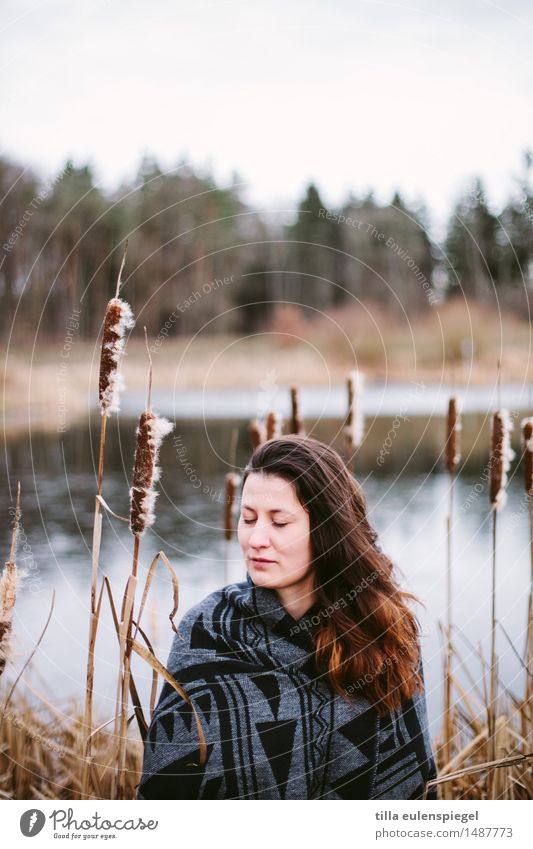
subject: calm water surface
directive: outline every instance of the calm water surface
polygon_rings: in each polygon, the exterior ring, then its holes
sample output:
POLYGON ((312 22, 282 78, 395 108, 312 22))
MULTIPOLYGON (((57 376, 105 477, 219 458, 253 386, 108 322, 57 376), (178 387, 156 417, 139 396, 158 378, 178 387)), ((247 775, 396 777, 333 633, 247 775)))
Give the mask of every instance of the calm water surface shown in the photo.
MULTIPOLYGON (((99 424, 95 415, 91 427, 80 427, 63 434, 31 433, 11 439, 6 447, 1 537, 5 560, 9 545, 9 488, 22 481, 23 532, 18 561, 26 576, 17 601, 14 623, 16 664, 21 665, 42 630, 55 589, 55 605, 52 620, 29 674, 32 684, 66 705, 84 690, 90 575, 90 560, 99 424)), ((381 545, 395 562, 403 584, 419 596, 425 606, 419 606, 428 701, 433 731, 437 731, 441 707, 442 649, 438 624, 445 616, 446 521, 449 489, 440 454, 444 435, 443 416, 410 413, 398 426, 392 415, 375 415, 367 421, 366 439, 355 460, 355 470, 366 494, 371 521, 379 532, 381 545)), ((161 450, 162 475, 156 525, 143 538, 141 548, 141 576, 158 550, 163 549, 176 569, 180 583, 180 616, 191 606, 224 584, 224 562, 227 557, 230 580, 244 579, 243 556, 236 540, 226 546, 223 537, 223 479, 230 466, 231 432, 238 432, 236 464, 242 468, 250 454, 246 423, 243 419, 213 418, 181 419, 161 450)), ((484 412, 472 412, 464 417, 464 459, 455 494, 454 565, 454 619, 458 629, 457 643, 465 667, 458 674, 465 688, 482 682, 477 648, 480 641, 488 658, 490 617, 491 525, 484 471, 489 422, 484 412)), ((498 600, 500 672, 504 686, 518 693, 523 686, 521 660, 525 640, 526 606, 530 572, 528 523, 518 455, 511 470, 508 504, 498 517, 498 600)), ((112 420, 108 432, 104 497, 116 514, 127 516, 136 420, 123 415, 119 422, 112 420)), ((119 603, 131 562, 132 540, 126 524, 105 516, 100 567, 108 575, 119 603)), ((165 568, 156 570, 145 621, 159 657, 165 662, 172 637, 168 616, 172 606, 171 586, 165 568)), ((116 638, 107 612, 98 633, 96 686, 99 708, 105 719, 114 710, 116 638)), ((319 417, 312 428, 312 435, 329 442, 342 452, 339 419, 319 417)), ((142 663, 137 665, 137 683, 145 698, 149 691, 149 673, 142 663)), ((516 412, 515 449, 519 449, 518 431, 521 413, 516 412)))

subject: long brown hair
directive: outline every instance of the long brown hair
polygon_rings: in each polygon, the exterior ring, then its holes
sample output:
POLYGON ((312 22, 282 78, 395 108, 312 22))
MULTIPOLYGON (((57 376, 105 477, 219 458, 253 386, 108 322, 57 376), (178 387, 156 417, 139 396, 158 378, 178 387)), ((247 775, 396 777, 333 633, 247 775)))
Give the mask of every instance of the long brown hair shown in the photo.
POLYGON ((299 501, 309 515, 312 558, 317 600, 319 604, 318 626, 313 632, 318 670, 327 673, 332 688, 347 700, 363 696, 381 713, 398 708, 402 701, 422 689, 417 619, 406 602, 418 601, 413 595, 400 589, 393 576, 393 563, 377 544, 377 534, 368 521, 365 498, 361 488, 336 450, 317 440, 295 435, 288 435, 265 442, 257 447, 243 473, 243 485, 249 473, 258 472, 278 476, 292 483, 299 501))

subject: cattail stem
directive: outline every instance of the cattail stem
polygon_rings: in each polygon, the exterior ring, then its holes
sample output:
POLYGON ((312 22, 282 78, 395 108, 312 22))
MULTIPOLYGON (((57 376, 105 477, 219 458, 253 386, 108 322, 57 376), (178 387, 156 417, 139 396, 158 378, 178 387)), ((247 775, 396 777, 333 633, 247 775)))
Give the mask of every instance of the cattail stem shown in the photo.
POLYGON ((121 623, 119 635, 120 645, 120 702, 118 726, 118 737, 116 783, 116 798, 125 799, 125 790, 127 743, 128 712, 131 671, 132 635, 133 612, 134 608, 137 579, 133 572, 136 567, 136 557, 138 558, 139 537, 136 537, 132 565, 132 573, 128 579, 123 601, 121 623))
POLYGON ((115 728, 118 732, 117 768, 115 772, 116 798, 123 799, 125 795, 125 777, 127 746, 128 711, 131 674, 131 655, 133 642, 132 629, 139 556, 140 538, 155 520, 154 507, 156 496, 155 484, 159 478, 160 470, 157 464, 162 440, 174 427, 164 418, 158 416, 151 410, 151 395, 152 365, 145 328, 145 336, 150 365, 147 390, 147 408, 141 415, 138 424, 132 485, 130 492, 130 529, 134 538, 131 572, 128 578, 123 600, 119 633, 119 651, 120 665, 117 689, 117 707, 115 715, 115 728))
POLYGON ((236 459, 237 449, 239 434, 239 428, 237 427, 232 428, 232 432, 229 451, 229 463, 231 467, 235 467, 236 463, 236 459))
POLYGON ((151 355, 149 346, 146 326, 144 326, 145 343, 149 362, 149 367, 147 385, 147 401, 146 408, 149 412, 151 409, 151 397, 153 374, 153 367, 151 355))
POLYGON ((118 276, 116 289, 115 298, 119 297, 120 290, 122 283, 122 274, 125 264, 128 247, 128 239, 126 239, 124 246, 123 256, 122 258, 118 276))
POLYGON ((526 650, 525 654, 526 662, 525 702, 529 717, 528 729, 526 734, 529 746, 533 733, 533 684, 532 680, 533 672, 533 417, 522 420, 522 444, 524 451, 524 479, 528 510, 530 545, 530 583, 528 597, 526 635, 526 650))
MULTIPOLYGON (((497 514, 506 502, 507 473, 514 455, 510 442, 510 435, 513 425, 507 410, 499 409, 493 414, 491 436, 490 479, 489 494, 492 513, 492 575, 491 598, 491 649, 490 672, 490 692, 487 716, 488 724, 488 738, 489 760, 494 760, 496 751, 497 713, 497 683, 496 628, 496 546, 497 514)), ((487 782, 488 798, 494 798, 496 775, 495 769, 488 773, 487 782)), ((498 387, 501 379, 501 371, 499 362, 498 387)))
POLYGON ((452 673, 453 651, 452 626, 453 621, 452 610, 453 593, 452 574, 452 537, 453 503, 455 476, 450 472, 449 477, 449 514, 447 518, 447 569, 446 590, 447 628, 446 626, 447 641, 445 675, 445 724, 444 749, 445 763, 449 763, 452 756, 453 720, 452 697, 452 673))
POLYGON ((527 642, 526 655, 526 681, 525 696, 527 707, 529 711, 529 723, 528 736, 530 743, 533 732, 533 493, 527 493, 529 524, 530 542, 530 583, 527 608, 528 612, 526 638, 527 642))
MULTIPOLYGON (((496 645, 496 550, 497 510, 494 506, 492 510, 492 571, 491 594, 491 651, 490 674, 490 689, 488 719, 489 749, 489 760, 495 760, 496 754, 496 740, 495 736, 496 726, 497 702, 497 668, 496 645)), ((493 787, 493 772, 489 776, 489 787, 493 787)))
POLYGON ((224 558, 224 584, 225 586, 229 584, 229 560, 231 548, 231 541, 226 539, 225 541, 224 558))
POLYGON ((241 479, 237 473, 233 472, 228 472, 225 477, 224 520, 225 541, 226 539, 224 562, 224 575, 225 585, 229 583, 229 557, 231 549, 231 542, 235 529, 235 512, 237 501, 237 492, 241 479))
MULTIPOLYGON (((94 653, 98 627, 97 604, 97 582, 101 537, 102 519, 99 500, 96 496, 93 526, 93 537, 91 557, 91 578, 90 601, 89 633, 86 678, 86 693, 84 719, 82 733, 82 749, 84 760, 82 775, 81 798, 87 798, 89 793, 89 774, 90 766, 93 718, 94 662, 94 653)), ((104 468, 107 416, 102 413, 100 421, 101 425, 100 432, 98 473, 97 484, 97 495, 102 496, 104 468)))
POLYGON ((132 566, 132 574, 135 578, 137 576, 137 572, 139 553, 140 540, 140 536, 136 535, 134 538, 134 548, 132 566))
MULTIPOLYGON (((106 434, 107 416, 101 414, 101 426, 99 450, 99 460, 97 484, 97 489, 98 495, 102 495, 103 478, 104 468, 104 462, 105 446, 106 434)), ((99 503, 97 500, 97 506, 99 510, 99 503)))
MULTIPOLYGON (((453 619, 452 612, 453 596, 452 573, 453 554, 452 546, 453 506, 456 473, 460 459, 460 434, 462 427, 457 398, 453 396, 449 399, 447 420, 445 454, 445 460, 449 478, 449 511, 447 519, 447 557, 446 580, 446 646, 445 679, 444 734, 444 756, 446 764, 450 762, 452 755, 452 743, 454 724, 454 720, 452 704, 452 682, 453 646, 452 627, 453 619)), ((448 798, 451 788, 444 788, 444 798, 448 798)))

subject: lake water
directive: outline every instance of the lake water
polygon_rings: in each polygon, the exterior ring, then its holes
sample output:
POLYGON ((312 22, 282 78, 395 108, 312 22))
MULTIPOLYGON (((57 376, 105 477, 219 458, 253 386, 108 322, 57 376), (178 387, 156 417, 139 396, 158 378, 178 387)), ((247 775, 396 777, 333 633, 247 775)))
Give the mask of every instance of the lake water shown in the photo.
MULTIPOLYGON (((20 667, 44 626, 54 589, 55 607, 51 623, 27 678, 35 687, 52 695, 55 703, 64 705, 84 691, 87 643, 90 560, 99 424, 96 412, 90 424, 71 429, 63 434, 37 432, 10 439, 6 447, 6 479, 13 490, 21 480, 23 534, 17 563, 27 575, 19 593, 14 620, 16 663, 20 667)), ((419 608, 429 709, 433 732, 439 727, 442 695, 442 645, 437 623, 444 619, 448 482, 441 456, 444 434, 443 404, 436 412, 411 389, 404 389, 401 395, 413 404, 404 408, 400 425, 387 400, 387 415, 376 409, 366 418, 366 438, 355 460, 355 470, 366 494, 371 521, 379 532, 381 545, 395 562, 403 581, 426 605, 419 608)), ((158 549, 166 551, 180 580, 180 617, 189 607, 224 584, 224 563, 227 558, 230 581, 244 579, 243 557, 236 540, 227 545, 223 537, 223 482, 230 463, 231 433, 238 431, 236 466, 244 467, 251 450, 239 400, 235 402, 234 417, 216 416, 216 406, 194 419, 194 405, 177 421, 174 433, 166 439, 161 456, 162 476, 156 526, 144 535, 141 546, 141 577, 158 549)), ((481 672, 476 650, 480 641, 488 659, 490 618, 491 524, 485 471, 490 418, 475 406, 463 420, 463 464, 456 485, 454 543, 454 620, 459 631, 457 643, 468 673, 481 685, 481 672)), ((519 454, 520 394, 508 398, 516 424, 513 439, 517 455, 510 476, 507 507, 498 516, 498 599, 500 675, 505 686, 517 693, 523 689, 523 672, 518 655, 523 653, 530 570, 529 533, 519 454)), ((136 421, 125 414, 109 421, 104 496, 114 512, 126 517, 136 421)), ((132 541, 127 525, 105 515, 100 566, 109 577, 117 603, 120 599, 131 563, 132 541)), ((171 586, 165 568, 157 569, 144 622, 159 656, 165 663, 172 636, 168 615, 172 606, 171 586)), ((108 613, 102 619, 97 645, 96 684, 98 710, 104 719, 112 715, 115 697, 116 639, 108 613)), ((342 451, 341 421, 336 415, 311 417, 312 403, 306 407, 308 431, 342 451)), ((9 549, 10 504, 7 485, 2 492, 2 526, 0 539, 5 560, 9 549)), ((148 668, 136 663, 138 687, 146 698, 150 683, 148 668)), ((158 411, 173 415, 175 399, 159 399, 158 411)), ((459 672, 462 683, 470 689, 467 671, 459 672)))

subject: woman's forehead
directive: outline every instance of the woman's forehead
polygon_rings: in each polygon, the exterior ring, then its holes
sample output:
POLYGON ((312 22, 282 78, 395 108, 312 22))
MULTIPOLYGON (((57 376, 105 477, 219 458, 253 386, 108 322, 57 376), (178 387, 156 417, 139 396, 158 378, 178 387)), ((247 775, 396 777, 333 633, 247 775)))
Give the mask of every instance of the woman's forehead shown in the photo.
POLYGON ((272 510, 288 508, 292 510, 301 508, 292 483, 276 475, 268 475, 257 473, 249 473, 244 485, 242 499, 243 506, 248 506, 252 508, 260 507, 263 509, 272 510))

